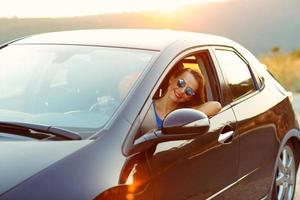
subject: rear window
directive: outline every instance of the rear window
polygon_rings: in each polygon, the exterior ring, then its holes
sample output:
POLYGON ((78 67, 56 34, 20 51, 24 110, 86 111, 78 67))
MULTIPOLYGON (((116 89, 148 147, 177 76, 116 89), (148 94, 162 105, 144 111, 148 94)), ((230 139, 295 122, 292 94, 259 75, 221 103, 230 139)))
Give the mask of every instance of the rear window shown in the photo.
POLYGON ((235 52, 227 50, 216 50, 216 56, 226 81, 230 89, 231 95, 224 95, 227 96, 231 96, 232 100, 233 101, 234 101, 255 91, 256 89, 251 73, 248 66, 235 52))

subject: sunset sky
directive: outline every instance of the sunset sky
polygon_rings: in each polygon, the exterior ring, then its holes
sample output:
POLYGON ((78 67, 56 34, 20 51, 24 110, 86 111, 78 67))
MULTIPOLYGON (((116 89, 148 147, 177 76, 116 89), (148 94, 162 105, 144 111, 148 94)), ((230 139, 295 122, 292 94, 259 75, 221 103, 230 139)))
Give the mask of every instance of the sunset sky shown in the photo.
POLYGON ((0 17, 66 17, 77 16, 92 15, 106 13, 133 12, 140 11, 155 10, 165 12, 171 12, 176 9, 186 5, 193 4, 206 3, 220 1, 228 1, 226 0, 158 0, 21 0, 0 0, 0 17))

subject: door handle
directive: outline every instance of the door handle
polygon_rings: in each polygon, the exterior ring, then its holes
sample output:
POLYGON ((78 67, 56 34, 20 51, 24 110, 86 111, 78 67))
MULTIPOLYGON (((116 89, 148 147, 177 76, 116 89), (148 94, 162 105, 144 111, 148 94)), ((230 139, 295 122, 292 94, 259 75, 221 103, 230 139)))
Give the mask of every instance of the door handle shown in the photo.
POLYGON ((233 139, 233 135, 234 131, 227 131, 229 132, 222 133, 219 135, 218 142, 222 144, 226 144, 231 143, 232 139, 233 139))

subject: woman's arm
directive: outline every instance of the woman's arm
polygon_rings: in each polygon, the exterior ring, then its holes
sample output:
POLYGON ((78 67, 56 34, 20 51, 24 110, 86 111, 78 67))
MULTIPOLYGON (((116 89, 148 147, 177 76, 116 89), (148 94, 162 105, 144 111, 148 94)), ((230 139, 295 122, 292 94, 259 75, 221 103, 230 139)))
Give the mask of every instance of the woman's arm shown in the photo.
POLYGON ((195 109, 196 109, 203 112, 204 113, 208 116, 210 117, 216 115, 222 108, 221 104, 219 102, 215 101, 210 101, 208 102, 207 102, 199 106, 195 107, 195 109))

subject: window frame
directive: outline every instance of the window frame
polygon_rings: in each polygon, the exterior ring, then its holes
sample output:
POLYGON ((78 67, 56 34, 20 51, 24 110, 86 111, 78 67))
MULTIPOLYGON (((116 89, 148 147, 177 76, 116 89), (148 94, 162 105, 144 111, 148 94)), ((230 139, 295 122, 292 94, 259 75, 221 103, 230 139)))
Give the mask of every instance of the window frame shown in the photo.
MULTIPOLYGON (((206 53, 208 58, 209 59, 207 64, 210 66, 203 66, 208 74, 208 77, 210 80, 213 79, 215 80, 217 88, 215 92, 217 92, 217 94, 213 94, 212 96, 218 101, 223 101, 222 95, 221 91, 219 78, 215 69, 216 68, 212 58, 213 56, 211 50, 209 46, 200 46, 202 47, 197 47, 189 49, 185 51, 184 51, 172 59, 172 60, 165 68, 163 72, 160 76, 155 85, 152 89, 147 99, 144 104, 144 105, 136 119, 139 125, 134 125, 140 127, 145 118, 148 111, 149 110, 153 100, 160 86, 161 85, 168 74, 177 63, 181 61, 185 58, 191 56, 195 56, 197 61, 198 66, 199 65, 197 57, 200 53, 206 53), (209 73, 207 68, 208 68, 212 69, 213 73, 213 74, 209 73)), ((206 79, 208 78, 204 76, 205 80, 206 79)), ((128 134, 132 135, 132 132, 128 134)), ((135 136, 138 133, 134 133, 135 136)))
MULTIPOLYGON (((154 97, 163 81, 172 68, 180 61, 187 57, 192 56, 198 55, 201 53, 206 52, 208 58, 207 62, 208 66, 206 64, 204 67, 209 79, 214 79, 217 87, 216 91, 217 95, 217 99, 223 106, 223 99, 221 87, 221 84, 224 84, 224 80, 220 78, 219 73, 219 69, 216 65, 214 61, 215 59, 214 54, 210 45, 204 45, 202 46, 198 46, 181 51, 181 53, 172 58, 161 74, 157 79, 155 84, 149 93, 148 97, 145 101, 143 106, 140 110, 139 113, 134 120, 125 140, 122 146, 122 151, 125 156, 129 155, 130 149, 132 149, 134 145, 134 141, 140 136, 140 129, 143 123, 152 103, 154 97)), ((228 109, 228 107, 222 109, 217 115, 228 109)), ((203 77, 206 78, 208 77, 203 77)))
POLYGON ((259 84, 257 78, 254 73, 252 68, 251 68, 250 64, 246 58, 237 50, 233 47, 229 46, 213 46, 212 49, 214 57, 214 65, 218 68, 219 68, 218 72, 219 79, 223 79, 224 83, 225 83, 222 87, 221 91, 224 98, 224 104, 221 105, 225 107, 234 105, 239 103, 247 99, 261 91, 264 87, 264 82, 262 79, 261 83, 263 84, 259 84), (252 91, 251 93, 241 96, 236 99, 234 99, 231 89, 227 80, 226 74, 224 72, 221 65, 220 65, 216 55, 216 50, 226 51, 230 51, 237 55, 246 65, 248 69, 251 76, 251 78, 253 82, 255 91, 252 91), (230 99, 225 99, 224 91, 225 92, 229 92, 230 99))
MULTIPOLYGON (((212 59, 212 53, 209 46, 201 46, 203 47, 198 47, 190 49, 184 51, 180 54, 173 58, 173 60, 166 66, 164 71, 159 78, 156 83, 152 90, 149 94, 149 96, 144 105, 141 112, 142 113, 146 114, 146 112, 149 108, 151 104, 152 100, 152 99, 167 75, 174 66, 180 61, 187 57, 191 56, 195 56, 197 61, 197 55, 200 53, 204 53, 206 52, 209 58, 209 68, 215 68, 215 65, 212 59)), ((222 97, 221 92, 219 77, 216 71, 212 69, 212 70, 214 74, 208 73, 209 78, 211 79, 213 78, 217 84, 217 93, 215 97, 214 95, 215 100, 220 101, 222 101, 222 97)), ((204 66, 204 67, 207 73, 208 72, 207 67, 208 66, 204 66)), ((142 119, 145 115, 141 115, 143 116, 142 119)), ((204 77, 205 79, 208 77, 204 77)))

